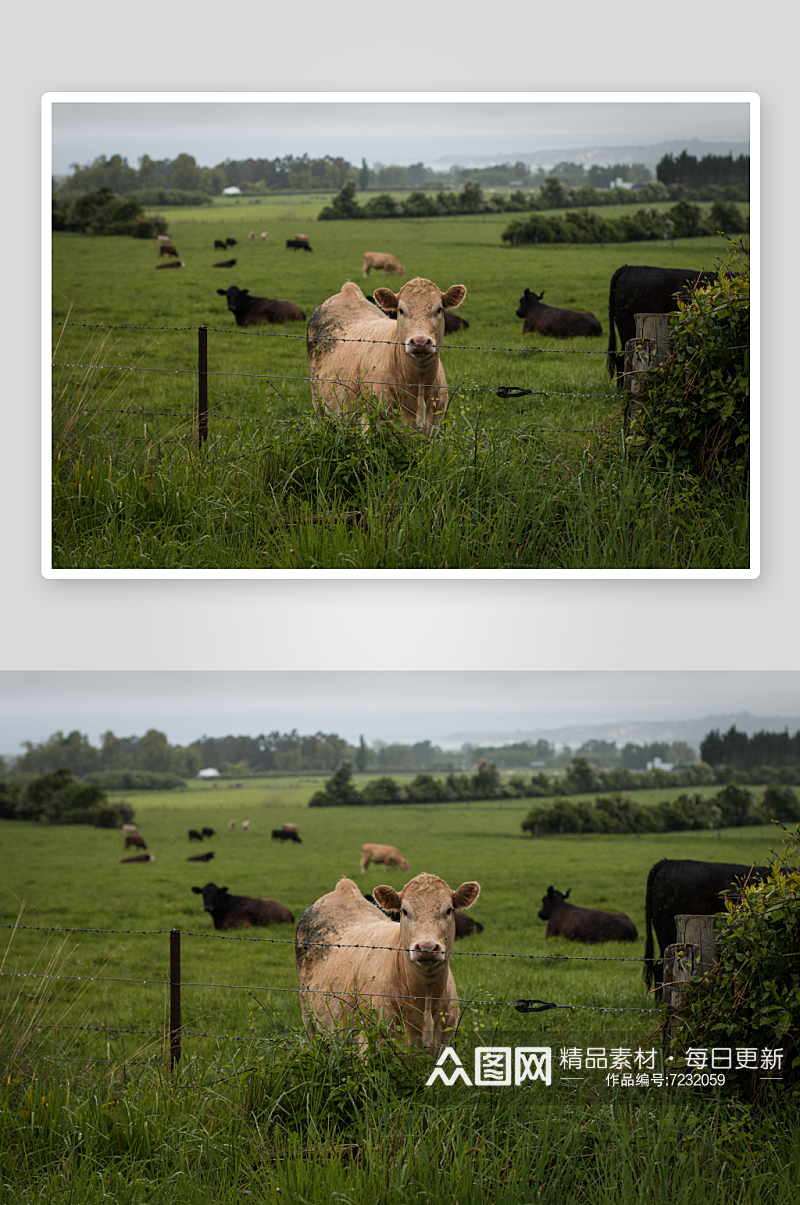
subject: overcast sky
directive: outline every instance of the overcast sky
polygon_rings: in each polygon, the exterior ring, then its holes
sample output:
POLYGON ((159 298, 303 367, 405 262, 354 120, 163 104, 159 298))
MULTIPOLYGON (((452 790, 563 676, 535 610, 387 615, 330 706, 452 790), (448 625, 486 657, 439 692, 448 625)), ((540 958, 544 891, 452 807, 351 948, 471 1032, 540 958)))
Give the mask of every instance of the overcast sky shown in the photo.
POLYGON ((192 154, 201 166, 212 166, 228 158, 274 158, 281 155, 342 156, 354 164, 361 161, 405 164, 421 161, 431 165, 441 156, 506 155, 596 145, 627 146, 677 139, 749 141, 749 105, 740 103, 644 102, 639 99, 620 102, 452 103, 392 102, 326 103, 174 102, 61 102, 53 105, 53 174, 66 174, 73 163, 89 164, 99 155, 122 154, 134 168, 145 152, 155 159, 174 158, 181 152, 192 154))
POLYGON ((574 724, 696 718, 747 711, 756 716, 800 716, 800 671, 635 671, 403 672, 129 671, 8 671, 0 673, 0 753, 17 754, 22 740, 43 741, 54 731, 81 730, 96 744, 101 733, 110 728, 118 735, 141 735, 152 726, 166 733, 171 744, 184 744, 203 735, 258 734, 272 731, 335 732, 355 743, 362 732, 367 742, 430 739, 436 744, 455 732, 514 731, 574 724))

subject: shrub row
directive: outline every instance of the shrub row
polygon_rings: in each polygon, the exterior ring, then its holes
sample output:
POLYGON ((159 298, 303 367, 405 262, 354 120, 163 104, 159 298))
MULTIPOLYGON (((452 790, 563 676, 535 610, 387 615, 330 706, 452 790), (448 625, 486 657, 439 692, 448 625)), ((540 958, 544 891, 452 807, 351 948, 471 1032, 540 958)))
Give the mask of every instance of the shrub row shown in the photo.
POLYGON ((0 780, 0 819, 25 820, 56 824, 84 824, 104 828, 115 828, 131 821, 134 814, 132 807, 124 802, 113 804, 109 802, 105 793, 98 785, 77 780, 68 769, 61 768, 36 777, 23 786, 0 780))
POLYGON ((95 785, 106 791, 132 790, 147 791, 171 790, 185 787, 186 783, 179 775, 166 772, 160 773, 148 771, 120 770, 95 772, 85 777, 85 781, 95 785))
POLYGON ((528 243, 615 243, 697 237, 716 234, 719 230, 729 235, 745 232, 749 229, 749 218, 743 216, 733 202, 715 201, 709 214, 684 199, 665 212, 642 208, 631 214, 623 214, 616 218, 607 218, 589 209, 570 210, 564 215, 535 213, 511 222, 502 235, 502 240, 513 245, 528 243))
POLYGON ((115 194, 111 188, 103 187, 92 192, 81 195, 72 200, 65 193, 54 196, 52 202, 52 230, 57 231, 70 231, 106 235, 126 235, 139 238, 152 238, 167 231, 167 221, 159 215, 146 216, 141 204, 129 196, 123 199, 115 194))
POLYGON ((731 782, 710 799, 700 793, 682 794, 674 800, 663 801, 653 806, 646 806, 619 794, 590 801, 555 800, 551 805, 538 805, 532 809, 520 827, 535 836, 553 833, 636 833, 689 831, 702 829, 762 825, 774 820, 784 822, 800 822, 800 801, 791 787, 776 782, 768 785, 760 803, 756 803, 752 793, 745 787, 731 782))
POLYGON ((451 773, 443 780, 424 773, 418 774, 408 786, 402 787, 393 778, 385 776, 369 781, 360 792, 352 782, 352 763, 344 760, 322 790, 315 793, 309 802, 309 807, 374 805, 431 802, 450 802, 498 797, 508 794, 501 785, 499 772, 493 763, 482 760, 473 775, 451 773))

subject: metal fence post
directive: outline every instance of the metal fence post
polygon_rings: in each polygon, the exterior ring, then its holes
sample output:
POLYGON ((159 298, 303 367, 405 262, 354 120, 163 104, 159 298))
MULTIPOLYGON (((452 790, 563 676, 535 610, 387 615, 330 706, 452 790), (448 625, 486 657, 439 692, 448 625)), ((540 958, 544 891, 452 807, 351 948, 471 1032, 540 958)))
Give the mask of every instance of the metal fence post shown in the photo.
POLYGON ((180 929, 171 929, 170 934, 170 1069, 174 1069, 181 1056, 181 987, 180 964, 180 929))
POLYGON ((208 418, 207 345, 207 338, 208 328, 201 325, 198 329, 198 443, 201 450, 207 438, 208 418))

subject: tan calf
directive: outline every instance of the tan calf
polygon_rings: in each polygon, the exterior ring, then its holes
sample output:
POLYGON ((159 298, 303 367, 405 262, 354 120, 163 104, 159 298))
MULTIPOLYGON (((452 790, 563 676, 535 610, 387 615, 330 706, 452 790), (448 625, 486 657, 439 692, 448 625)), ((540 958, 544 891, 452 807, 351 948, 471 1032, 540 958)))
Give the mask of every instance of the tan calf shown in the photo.
POLYGON ((334 891, 320 898, 301 916, 296 935, 296 954, 301 1010, 305 1024, 311 1032, 363 1026, 372 1011, 382 1015, 413 1044, 437 1052, 455 1030, 458 1020, 457 989, 448 963, 455 935, 455 908, 469 908, 479 896, 480 884, 466 881, 455 892, 436 875, 419 874, 399 892, 387 885, 374 887, 374 896, 383 909, 400 911, 400 925, 386 918, 380 910, 365 900, 352 880, 342 878, 334 891))
POLYGON ((360 409, 363 398, 375 397, 406 424, 429 432, 440 424, 448 404, 446 379, 440 359, 445 309, 459 306, 467 293, 464 285, 453 285, 444 293, 428 279, 416 278, 405 284, 397 294, 384 287, 374 290, 375 301, 384 310, 397 310, 397 321, 381 315, 353 282, 347 282, 339 293, 323 302, 311 316, 306 337, 312 397, 317 413, 336 415, 360 409))
POLYGON ((405 872, 409 870, 409 864, 396 847, 379 844, 363 844, 361 850, 360 871, 365 873, 369 863, 383 864, 390 868, 397 868, 405 872))
POLYGON ((374 253, 366 252, 363 257, 362 276, 367 277, 372 269, 382 270, 384 277, 387 272, 401 276, 405 275, 405 269, 393 255, 385 253, 374 253))

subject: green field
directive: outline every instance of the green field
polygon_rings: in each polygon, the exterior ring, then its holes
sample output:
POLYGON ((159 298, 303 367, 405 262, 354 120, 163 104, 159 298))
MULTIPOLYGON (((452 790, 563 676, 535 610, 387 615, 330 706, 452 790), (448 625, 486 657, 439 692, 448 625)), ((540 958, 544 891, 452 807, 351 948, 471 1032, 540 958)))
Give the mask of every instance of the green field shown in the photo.
POLYGON ((503 246, 500 237, 509 215, 427 219, 317 223, 314 217, 329 198, 314 196, 168 212, 169 230, 187 267, 158 273, 152 241, 62 233, 53 235, 54 379, 54 566, 58 568, 555 568, 744 567, 748 562, 747 502, 718 489, 697 494, 696 484, 643 463, 628 465, 623 456, 621 403, 606 374, 608 283, 615 269, 626 262, 711 269, 726 246, 722 237, 618 246, 503 246), (350 278, 374 289, 378 278, 361 279, 364 250, 392 250, 411 275, 428 276, 443 288, 463 282, 468 295, 460 310, 470 327, 446 339, 442 357, 453 396, 446 426, 433 440, 398 440, 390 431, 364 442, 344 425, 314 419, 308 386, 303 323, 242 334, 216 290, 235 284, 257 295, 289 298, 308 314, 350 278), (514 312, 525 287, 542 292, 550 304, 594 311, 605 335, 568 341, 524 336, 514 312), (209 325, 209 440, 202 457, 196 451, 197 326, 209 325), (284 242, 299 231, 310 236, 313 253, 288 251, 284 242), (503 401, 492 392, 501 385, 532 389, 534 394, 503 401), (61 322, 69 322, 184 329, 97 330, 61 322), (213 239, 238 238, 230 252, 213 251, 213 239), (269 231, 269 242, 247 242, 248 231, 269 231), (238 262, 230 271, 211 266, 231 256, 238 262))
POLYGON ((315 780, 270 778, 130 798, 155 863, 123 865, 120 832, 0 822, 1 924, 12 925, 22 898, 28 926, 161 930, 157 935, 74 933, 55 957, 56 936, 19 929, 3 966, 2 1017, 16 1023, 38 990, 53 989, 19 1058, 7 1060, 13 1024, 1 1031, 0 1165, 7 1201, 232 1203, 239 1200, 313 1202, 515 1203, 576 1201, 696 1204, 712 1199, 744 1205, 794 1201, 800 1165, 797 1117, 739 1101, 735 1090, 610 1088, 599 1071, 571 1084, 555 1069, 553 1088, 424 1087, 431 1061, 383 1042, 362 1058, 345 1045, 308 1040, 301 1030, 290 927, 242 932, 274 943, 187 935, 214 933, 191 886, 213 881, 236 892, 272 896, 299 913, 346 874, 367 891, 383 880, 400 887, 409 876, 377 866, 358 874, 359 845, 365 840, 396 843, 410 861, 410 875, 428 869, 453 885, 474 877, 483 888, 473 912, 484 933, 458 943, 451 963, 464 1010, 455 1044, 468 1069, 476 1046, 542 1046, 559 1047, 661 1049, 660 1013, 641 982, 645 876, 662 856, 764 862, 776 841, 772 828, 643 837, 564 836, 534 841, 520 833, 525 801, 373 808, 306 809, 315 780), (640 942, 596 947, 545 939, 536 911, 548 884, 567 889, 578 904, 628 911, 639 929, 640 942), (183 1052, 177 1072, 166 1072, 168 934, 182 928, 183 1052), (191 864, 187 828, 205 825, 217 828, 211 865, 191 864), (521 1016, 511 1005, 520 995, 572 1007, 521 1016), (271 843, 269 830, 287 820, 299 823, 302 845, 271 843), (16 979, 28 971, 83 976, 81 980, 16 979), (21 988, 15 1012, 8 1003, 21 988))

